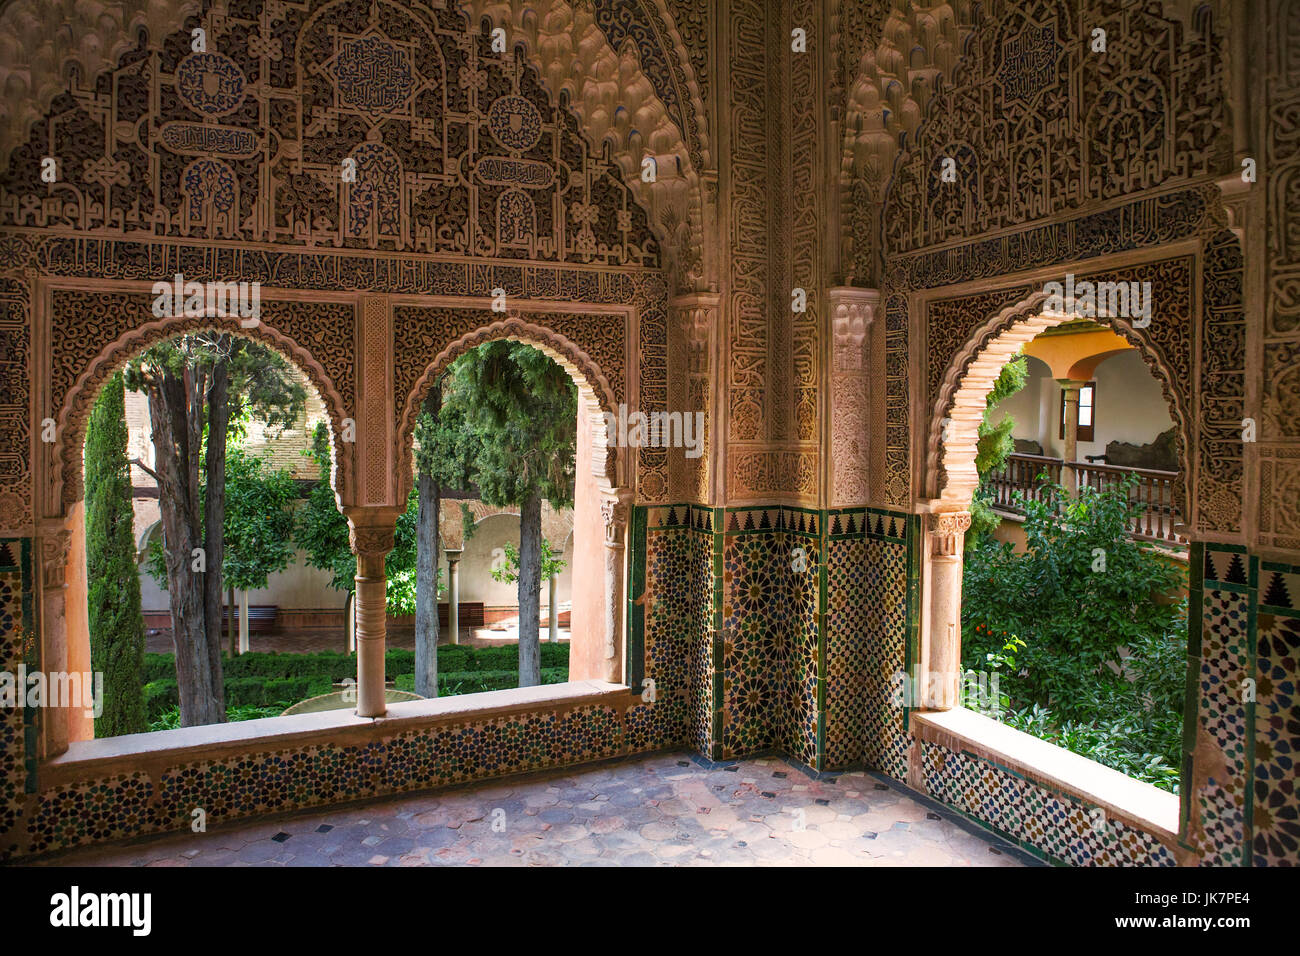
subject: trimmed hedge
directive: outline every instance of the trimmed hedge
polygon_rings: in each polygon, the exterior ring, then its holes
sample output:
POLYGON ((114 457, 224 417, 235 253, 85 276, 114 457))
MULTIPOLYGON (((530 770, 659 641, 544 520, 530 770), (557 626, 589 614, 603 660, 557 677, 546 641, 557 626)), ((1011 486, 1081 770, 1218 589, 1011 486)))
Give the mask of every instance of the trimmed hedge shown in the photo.
MULTIPOLYGON (((514 688, 518 686, 518 670, 473 670, 439 673, 438 681, 439 696, 451 696, 514 688)), ((568 680, 568 667, 542 668, 541 677, 543 684, 561 683, 568 680)), ((394 679, 397 690, 414 691, 414 674, 400 674, 394 679)))
MULTIPOLYGON (((335 684, 356 676, 356 655, 333 652, 309 654, 275 653, 249 653, 222 662, 227 706, 289 704, 332 691, 335 684)), ((516 645, 487 648, 452 645, 438 647, 439 696, 448 696, 517 687, 518 650, 516 645)), ((168 654, 146 654, 143 671, 145 707, 148 721, 156 721, 163 712, 180 704, 173 656, 168 654)), ((541 644, 542 684, 550 684, 568 681, 568 644, 541 644)), ((395 681, 397 689, 414 690, 414 651, 395 649, 387 652, 385 666, 386 680, 395 681)))
MULTIPOLYGON (((284 678, 300 677, 326 679, 332 684, 356 675, 356 656, 337 652, 321 652, 309 654, 283 653, 249 653, 223 661, 223 675, 228 679, 236 677, 284 678)), ((438 669, 440 673, 518 670, 518 648, 514 644, 499 647, 477 648, 459 645, 443 645, 438 648, 438 669)), ((175 678, 174 659, 171 654, 146 654, 142 676, 145 683, 175 678)), ((394 649, 386 653, 386 680, 394 680, 398 675, 414 673, 414 651, 394 649)), ((541 646, 541 668, 567 668, 569 661, 568 644, 552 644, 543 642, 541 646)))
MULTIPOLYGON (((254 677, 226 678, 225 685, 227 706, 284 706, 320 694, 329 693, 333 688, 328 681, 312 681, 306 678, 265 679, 254 677)), ((179 706, 178 684, 173 677, 146 683, 144 690, 145 703, 149 721, 155 720, 168 709, 179 706)))

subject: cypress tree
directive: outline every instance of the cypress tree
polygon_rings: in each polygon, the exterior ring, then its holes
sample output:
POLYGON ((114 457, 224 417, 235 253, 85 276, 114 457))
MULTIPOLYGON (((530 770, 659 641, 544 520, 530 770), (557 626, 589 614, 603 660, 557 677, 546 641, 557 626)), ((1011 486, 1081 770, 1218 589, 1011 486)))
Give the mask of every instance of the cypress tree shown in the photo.
POLYGON ((85 453, 85 516, 89 623, 92 669, 104 675, 103 710, 94 723, 97 738, 142 732, 148 729, 143 698, 142 673, 145 639, 139 579, 135 559, 132 490, 127 454, 128 431, 125 419, 123 378, 120 372, 110 379, 95 402, 88 424, 85 453))
POLYGON ((453 367, 453 401, 462 405, 467 423, 476 436, 475 477, 481 500, 490 505, 516 505, 521 509, 517 578, 519 610, 519 687, 540 685, 540 593, 543 559, 541 528, 541 502, 547 499, 555 509, 574 507, 577 402, 577 387, 567 372, 545 354, 524 343, 500 340, 482 344, 459 358, 453 367))

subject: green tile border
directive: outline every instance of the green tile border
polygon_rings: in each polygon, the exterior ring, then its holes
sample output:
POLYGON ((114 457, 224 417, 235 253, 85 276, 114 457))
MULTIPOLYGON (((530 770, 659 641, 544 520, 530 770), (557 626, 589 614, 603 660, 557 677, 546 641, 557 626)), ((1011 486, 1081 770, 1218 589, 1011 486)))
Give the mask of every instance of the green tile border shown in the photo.
POLYGON ((1194 774, 1194 755, 1196 744, 1199 699, 1200 661, 1204 621, 1204 543, 1193 541, 1189 549, 1189 565, 1186 668, 1179 788, 1180 803, 1179 824, 1179 841, 1186 841, 1192 803, 1190 796, 1194 774))
POLYGON ((723 751, 722 745, 724 702, 724 650, 726 637, 724 627, 723 603, 724 547, 725 534, 724 529, 725 508, 712 508, 712 539, 711 558, 713 574, 711 615, 712 625, 710 631, 712 646, 711 738, 709 742, 711 759, 721 759, 723 751))
POLYGON ((640 696, 645 672, 645 604, 638 602, 644 594, 646 583, 648 553, 647 526, 649 507, 633 505, 628 532, 629 539, 627 546, 631 554, 628 594, 626 598, 628 629, 628 637, 626 649, 625 672, 633 694, 640 696))
MULTIPOLYGON (((1244 700, 1246 738, 1244 747, 1243 842, 1241 866, 1248 867, 1253 864, 1254 785, 1256 730, 1256 701, 1253 693, 1250 700, 1244 700)), ((1258 676, 1257 617, 1258 584, 1260 559, 1258 555, 1249 554, 1248 577, 1251 584, 1246 637, 1246 675, 1257 683, 1258 676)))
MULTIPOLYGON (((906 632, 905 636, 903 670, 909 678, 914 676, 919 659, 920 613, 920 515, 908 515, 904 526, 907 551, 907 561, 906 632)), ((903 732, 908 732, 911 707, 906 706, 906 696, 903 711, 903 732)))
POLYGON ((828 512, 823 511, 819 520, 818 563, 817 588, 818 588, 816 622, 817 636, 816 665, 816 692, 815 705, 817 714, 815 752, 816 770, 821 771, 826 767, 826 702, 828 679, 828 566, 830 540, 828 512))

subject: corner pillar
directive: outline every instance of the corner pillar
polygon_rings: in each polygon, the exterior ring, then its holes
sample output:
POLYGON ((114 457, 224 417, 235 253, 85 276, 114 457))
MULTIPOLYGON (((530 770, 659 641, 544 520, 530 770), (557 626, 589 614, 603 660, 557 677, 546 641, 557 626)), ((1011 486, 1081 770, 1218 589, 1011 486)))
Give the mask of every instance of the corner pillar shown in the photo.
POLYGON ((55 705, 61 703, 53 698, 56 686, 69 686, 64 676, 69 670, 69 641, 67 607, 68 588, 67 569, 73 536, 64 518, 42 520, 37 527, 41 568, 41 653, 39 665, 44 677, 46 697, 42 702, 41 758, 48 759, 66 752, 70 741, 69 709, 55 705))
POLYGON ((880 401, 884 393, 883 324, 874 321, 880 308, 881 293, 878 289, 838 286, 827 290, 832 329, 831 360, 824 372, 824 388, 829 396, 829 413, 823 416, 821 443, 831 453, 823 455, 822 487, 829 490, 829 504, 834 507, 866 504, 871 497, 871 478, 873 470, 873 440, 884 434, 884 408, 880 401))

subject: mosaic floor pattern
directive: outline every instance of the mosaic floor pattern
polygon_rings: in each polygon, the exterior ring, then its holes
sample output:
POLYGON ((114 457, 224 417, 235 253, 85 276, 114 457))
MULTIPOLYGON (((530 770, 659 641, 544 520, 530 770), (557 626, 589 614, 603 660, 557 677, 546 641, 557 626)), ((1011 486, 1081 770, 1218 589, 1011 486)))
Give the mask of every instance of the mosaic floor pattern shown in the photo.
POLYGON ((399 797, 366 805, 145 843, 80 851, 44 861, 44 865, 121 866, 227 866, 620 865, 629 866, 695 865, 1018 866, 1031 861, 1014 847, 958 821, 870 774, 850 773, 818 780, 777 758, 748 759, 724 765, 705 765, 682 754, 660 754, 634 760, 430 794, 399 797))

